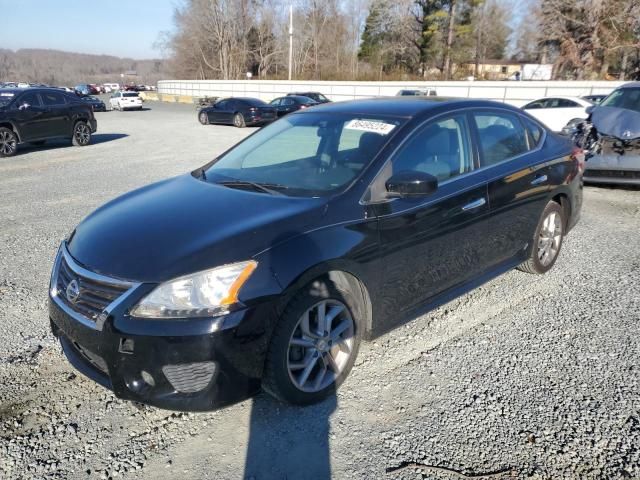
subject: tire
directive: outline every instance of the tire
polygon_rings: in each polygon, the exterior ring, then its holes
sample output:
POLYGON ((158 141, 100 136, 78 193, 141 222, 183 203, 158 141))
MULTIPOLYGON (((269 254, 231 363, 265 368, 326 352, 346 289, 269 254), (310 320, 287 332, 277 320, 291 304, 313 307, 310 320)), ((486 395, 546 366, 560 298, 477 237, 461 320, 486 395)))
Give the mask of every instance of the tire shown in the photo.
POLYGON ((207 125, 210 123, 209 121, 208 114, 207 116, 206 112, 200 112, 198 116, 199 122, 203 125, 207 125))
POLYGON ((75 146, 80 146, 80 147, 89 145, 91 140, 91 128, 86 122, 82 121, 78 121, 74 126, 72 140, 72 144, 75 146))
POLYGON ((352 293, 340 289, 328 279, 319 279, 299 291, 288 304, 274 330, 268 350, 262 384, 263 388, 274 397, 284 402, 299 405, 309 405, 320 401, 334 393, 348 375, 356 359, 363 331, 363 320, 354 316, 356 304, 352 293), (331 316, 329 329, 320 332, 318 328, 321 308, 326 312, 325 319, 331 316), (305 335, 305 331, 313 335, 305 335))
POLYGON ((234 125, 238 128, 244 128, 246 125, 244 117, 241 113, 236 113, 234 116, 233 121, 234 125))
POLYGON ((518 269, 524 272, 534 274, 544 274, 550 270, 554 265, 559 255, 563 242, 567 221, 564 210, 561 205, 554 201, 550 201, 546 206, 542 214, 533 238, 533 244, 530 255, 526 262, 520 265, 518 269))
POLYGON ((15 155, 17 151, 18 139, 16 134, 13 130, 4 127, 0 127, 0 158, 5 158, 10 157, 15 155))

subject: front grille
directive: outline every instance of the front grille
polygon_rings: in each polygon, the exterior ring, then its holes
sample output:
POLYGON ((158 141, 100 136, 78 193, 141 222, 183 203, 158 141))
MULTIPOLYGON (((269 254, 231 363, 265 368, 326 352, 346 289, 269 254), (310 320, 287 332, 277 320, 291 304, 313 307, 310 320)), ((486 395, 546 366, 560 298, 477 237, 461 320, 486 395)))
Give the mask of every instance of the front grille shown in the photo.
POLYGON ((585 177, 610 178, 636 179, 640 179, 640 171, 626 170, 620 170, 588 169, 585 173, 585 177))
POLYGON ((60 255, 57 282, 56 286, 58 298, 70 308, 78 313, 95 322, 104 309, 123 294, 130 288, 129 284, 115 280, 111 281, 104 279, 91 278, 80 273, 80 269, 74 267, 65 257, 65 255, 60 255), (72 281, 76 282, 78 288, 78 292, 77 296, 70 298, 67 289, 72 281))
POLYGON ((196 363, 173 365, 165 365, 162 369, 164 374, 176 391, 183 393, 194 393, 202 390, 208 386, 215 372, 215 363, 211 362, 200 362, 196 363))

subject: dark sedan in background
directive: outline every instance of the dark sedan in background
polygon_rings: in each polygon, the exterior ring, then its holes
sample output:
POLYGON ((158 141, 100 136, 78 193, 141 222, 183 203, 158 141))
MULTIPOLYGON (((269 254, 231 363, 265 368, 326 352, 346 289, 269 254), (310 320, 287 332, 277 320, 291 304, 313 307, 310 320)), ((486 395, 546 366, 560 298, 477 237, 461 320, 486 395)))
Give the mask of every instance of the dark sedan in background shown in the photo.
POLYGON ((287 96, 302 96, 310 98, 320 104, 326 103, 330 103, 332 101, 320 92, 306 91, 308 92, 292 92, 287 94, 287 96))
POLYGON ((293 95, 289 95, 284 97, 280 97, 273 100, 268 104, 276 109, 277 115, 278 118, 298 110, 308 108, 319 104, 318 102, 308 97, 293 95))
POLYGON ((198 118, 201 124, 205 125, 210 124, 224 124, 233 125, 239 128, 247 126, 260 126, 271 122, 277 119, 276 109, 260 99, 243 97, 232 97, 219 100, 211 106, 202 108, 198 114, 198 118))
POLYGON ((523 111, 502 103, 476 100, 405 97, 335 103, 295 112, 260 130, 200 169, 132 191, 106 204, 85 218, 60 246, 51 277, 49 311, 52 328, 70 362, 82 372, 123 398, 171 409, 204 411, 242 400, 263 388, 280 400, 307 405, 333 394, 354 365, 361 339, 372 338, 450 300, 513 268, 540 275, 554 267, 565 236, 579 219, 582 202, 582 161, 569 140, 554 134, 523 111))
POLYGON ((74 146, 85 146, 90 143, 92 134, 97 130, 97 124, 91 106, 84 102, 75 94, 67 93, 55 88, 25 88, 21 89, 1 89, 0 94, 0 157, 8 157, 16 154, 18 145, 22 143, 30 143, 41 146, 47 140, 58 138, 70 138, 74 146))
POLYGON ((92 108, 94 112, 103 112, 107 111, 105 103, 103 101, 96 97, 90 96, 86 96, 82 98, 82 101, 90 105, 92 108))

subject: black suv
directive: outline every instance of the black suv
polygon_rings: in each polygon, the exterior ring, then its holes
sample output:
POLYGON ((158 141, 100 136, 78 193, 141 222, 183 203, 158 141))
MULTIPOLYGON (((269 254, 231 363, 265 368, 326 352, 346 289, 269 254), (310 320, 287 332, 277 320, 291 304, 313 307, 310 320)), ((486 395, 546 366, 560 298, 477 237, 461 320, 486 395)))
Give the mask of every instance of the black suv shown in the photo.
POLYGON ((4 89, 0 90, 0 157, 9 157, 15 155, 18 144, 27 143, 41 145, 47 140, 57 138, 70 138, 74 146, 87 146, 91 140, 91 135, 97 130, 97 123, 90 104, 83 102, 75 95, 51 88, 4 89))

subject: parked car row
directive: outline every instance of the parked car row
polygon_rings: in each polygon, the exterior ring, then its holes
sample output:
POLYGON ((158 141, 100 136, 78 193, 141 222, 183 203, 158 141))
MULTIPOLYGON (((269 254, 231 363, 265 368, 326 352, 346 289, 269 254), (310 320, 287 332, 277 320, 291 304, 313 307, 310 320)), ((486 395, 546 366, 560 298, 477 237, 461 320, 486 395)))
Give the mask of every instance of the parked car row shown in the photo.
POLYGON ((290 113, 317 105, 330 102, 329 98, 318 92, 293 92, 277 98, 268 103, 256 98, 244 97, 233 97, 218 99, 211 103, 209 99, 202 99, 199 103, 198 120, 204 125, 215 123, 233 125, 239 128, 247 126, 260 126, 269 123, 290 113))

